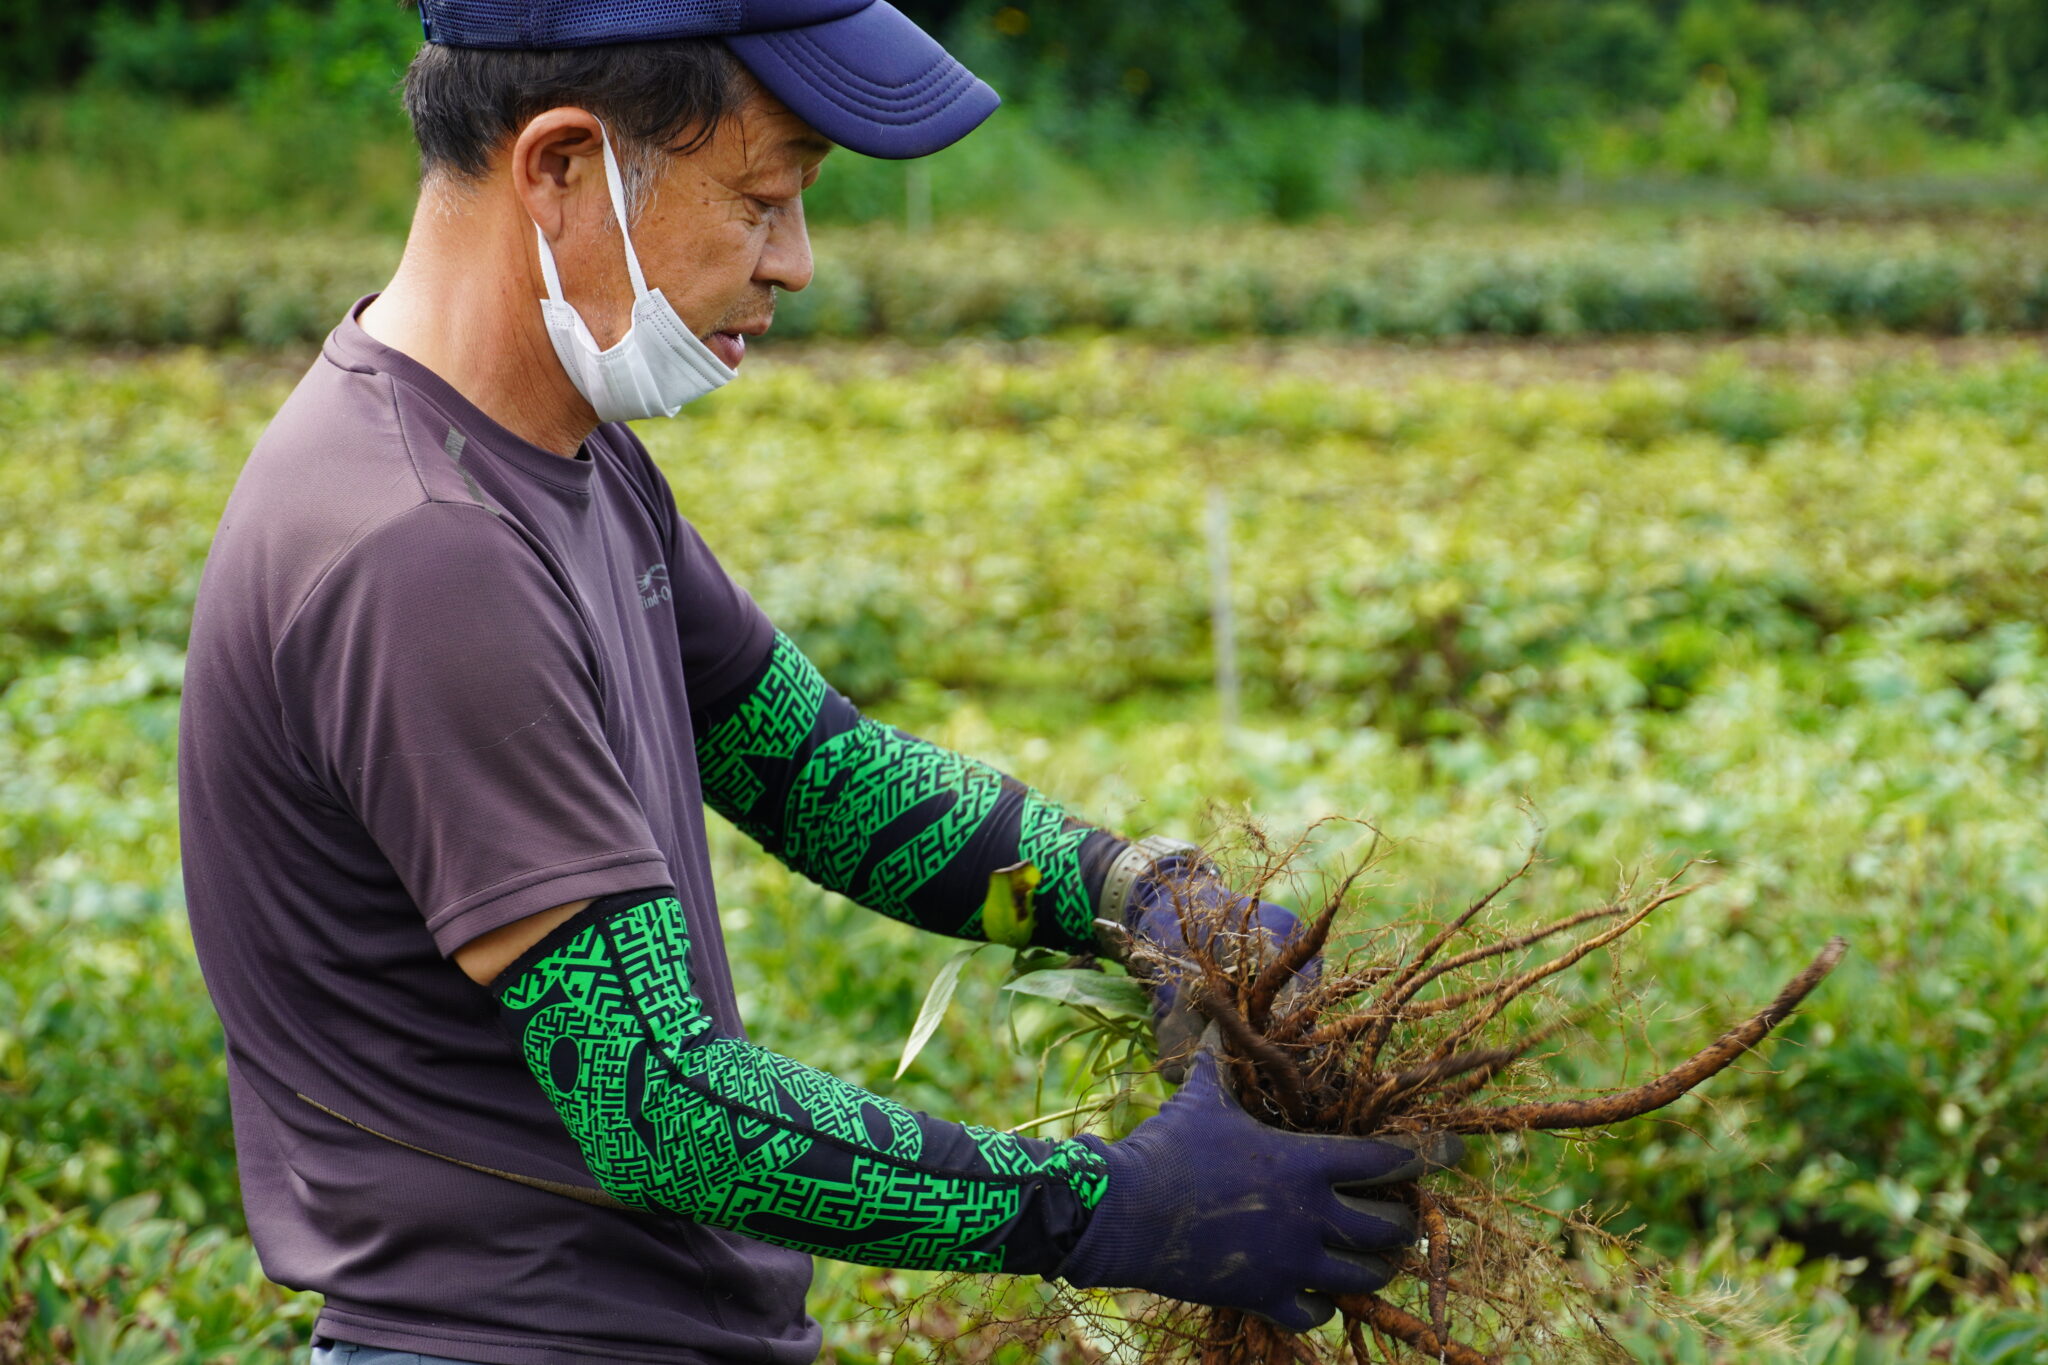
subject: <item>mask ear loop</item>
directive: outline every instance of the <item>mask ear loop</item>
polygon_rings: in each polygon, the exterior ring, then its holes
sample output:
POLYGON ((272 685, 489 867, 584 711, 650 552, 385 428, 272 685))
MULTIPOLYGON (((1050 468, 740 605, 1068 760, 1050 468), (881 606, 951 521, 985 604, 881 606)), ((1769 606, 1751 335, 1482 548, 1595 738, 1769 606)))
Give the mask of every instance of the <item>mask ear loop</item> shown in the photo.
POLYGON ((535 226, 537 238, 539 258, 549 301, 565 305, 554 256, 544 233, 536 222, 535 226))
MULTIPOLYGON (((607 186, 616 218, 620 228, 626 263, 636 299, 645 297, 649 291, 626 225, 627 217, 622 174, 603 124, 599 119, 600 134, 607 186)), ((544 232, 536 222, 535 226, 541 267, 549 299, 554 302, 565 303, 555 259, 544 232)))
POLYGON ((620 231, 629 275, 635 291, 636 299, 647 295, 649 291, 627 228, 627 208, 624 193, 623 176, 601 119, 599 125, 608 189, 620 231))

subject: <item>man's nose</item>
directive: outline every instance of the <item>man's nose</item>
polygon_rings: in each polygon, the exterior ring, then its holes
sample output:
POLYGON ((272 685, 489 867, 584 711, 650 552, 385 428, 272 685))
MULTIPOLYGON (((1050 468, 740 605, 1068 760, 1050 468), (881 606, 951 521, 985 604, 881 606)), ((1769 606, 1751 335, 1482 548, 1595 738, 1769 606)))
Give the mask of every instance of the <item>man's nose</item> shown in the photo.
POLYGON ((769 234, 755 277, 758 282, 772 285, 789 292, 800 291, 808 285, 814 273, 814 264, 800 197, 789 211, 779 216, 769 234))

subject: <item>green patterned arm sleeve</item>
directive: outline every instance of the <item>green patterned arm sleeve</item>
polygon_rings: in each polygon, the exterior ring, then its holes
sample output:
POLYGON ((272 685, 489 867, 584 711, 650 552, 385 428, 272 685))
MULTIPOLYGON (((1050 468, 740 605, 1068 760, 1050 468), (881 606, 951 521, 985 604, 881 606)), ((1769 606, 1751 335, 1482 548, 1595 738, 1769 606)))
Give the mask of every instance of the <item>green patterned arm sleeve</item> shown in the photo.
POLYGON ((695 716, 696 752, 706 801, 797 872, 872 909, 927 930, 967 939, 987 938, 981 919, 991 874, 1018 863, 1032 863, 1041 875, 1033 898, 1032 943, 1076 953, 1096 952, 1095 920, 1104 877, 1126 841, 1068 815, 1057 803, 985 764, 866 718, 828 684, 794 643, 779 633, 763 666, 751 680, 695 716))
POLYGON ((1106 1162, 1097 1151, 1079 1140, 1045 1141, 932 1118, 743 1040, 722 1036, 690 985, 683 914, 667 888, 604 897, 554 930, 491 983, 519 1047, 605 1192, 634 1208, 659 1209, 817 1255, 881 1266, 1050 1275, 1072 1247, 1107 1188, 1106 1162))

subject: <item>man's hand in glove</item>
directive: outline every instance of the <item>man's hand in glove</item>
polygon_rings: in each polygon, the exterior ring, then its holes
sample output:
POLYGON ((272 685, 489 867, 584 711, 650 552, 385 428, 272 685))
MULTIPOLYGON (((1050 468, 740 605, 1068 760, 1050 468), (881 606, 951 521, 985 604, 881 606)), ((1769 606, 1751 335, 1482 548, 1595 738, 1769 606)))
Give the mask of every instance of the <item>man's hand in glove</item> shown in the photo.
POLYGON ((1333 1296, 1375 1291, 1395 1273, 1383 1254, 1405 1248, 1417 1234, 1412 1214, 1384 1188, 1457 1163, 1464 1149, 1454 1134, 1423 1134, 1365 1138, 1289 1133, 1257 1121, 1238 1104, 1215 1051, 1213 1031, 1191 1061, 1186 1084, 1126 1139, 1111 1144, 1088 1134, 1076 1139, 1100 1151, 1108 1163, 1108 1191, 1057 1274, 1077 1287, 1136 1288, 1194 1303, 1241 1309, 1298 1332, 1322 1324, 1336 1312, 1333 1296))
MULTIPOLYGON (((1181 845, 1154 862, 1134 882, 1125 905, 1122 923, 1138 940, 1164 952, 1169 960, 1151 973, 1155 1032, 1159 1048, 1161 1074, 1174 1085, 1183 1082, 1188 1059, 1208 1022, 1191 1004, 1185 987, 1196 971, 1184 936, 1180 904, 1186 904, 1188 918, 1210 955, 1227 968, 1236 965, 1239 953, 1249 947, 1262 964, 1307 927, 1292 911, 1271 902, 1258 902, 1252 911, 1249 935, 1237 932, 1252 901, 1231 891, 1214 872, 1198 862, 1193 848, 1181 845)), ((1282 985, 1280 1000, 1318 979, 1322 960, 1315 956, 1282 985)))

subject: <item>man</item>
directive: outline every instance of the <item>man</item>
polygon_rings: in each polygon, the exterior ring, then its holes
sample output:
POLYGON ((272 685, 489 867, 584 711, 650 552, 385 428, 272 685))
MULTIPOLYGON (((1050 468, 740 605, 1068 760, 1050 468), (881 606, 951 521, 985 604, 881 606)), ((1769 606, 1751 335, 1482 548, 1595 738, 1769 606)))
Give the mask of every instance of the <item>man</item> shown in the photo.
MULTIPOLYGON (((196 606, 181 732, 182 834, 193 937, 225 1030, 238 1155, 252 1237, 273 1279, 324 1294, 315 1359, 487 1362, 808 1362, 821 1334, 803 1309, 812 1253, 883 1265, 1031 1273, 1241 1307, 1298 1330, 1330 1316, 1329 1295, 1378 1288, 1413 1226, 1367 1187, 1412 1178, 1444 1153, 1402 1143, 1280 1134, 1244 1114, 1201 1052, 1182 1090, 1125 1142, 1034 1140, 914 1113, 744 1040, 703 840, 706 801, 821 884, 931 931, 974 939, 990 874, 1021 862, 1037 868, 1032 941, 1075 952, 1098 949, 1098 918, 1173 949, 1180 929, 1165 887, 1187 850, 1094 830, 1016 780, 858 716, 722 571, 624 419, 664 415, 732 377, 782 289, 801 290, 813 274, 801 198, 833 144, 890 158, 924 155, 966 134, 996 106, 995 95, 881 0, 430 1, 405 96, 422 149, 421 206, 390 287, 354 305, 255 449, 223 514, 196 606)), ((1260 906, 1260 923, 1284 936, 1293 916, 1260 906)))

